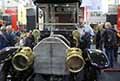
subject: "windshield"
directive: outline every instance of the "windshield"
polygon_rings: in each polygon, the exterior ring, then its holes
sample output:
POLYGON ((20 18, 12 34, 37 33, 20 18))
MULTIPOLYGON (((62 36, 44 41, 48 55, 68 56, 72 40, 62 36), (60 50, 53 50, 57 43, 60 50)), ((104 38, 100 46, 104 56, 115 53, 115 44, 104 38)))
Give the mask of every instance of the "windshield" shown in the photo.
POLYGON ((53 27, 53 29, 58 30, 56 29, 60 30, 71 29, 75 29, 75 26, 78 20, 78 7, 77 3, 70 3, 68 4, 47 4, 46 3, 47 7, 43 7, 39 8, 42 9, 43 13, 43 18, 44 16, 43 20, 44 18, 43 24, 44 22, 44 28, 46 29, 50 29, 48 28, 53 27))

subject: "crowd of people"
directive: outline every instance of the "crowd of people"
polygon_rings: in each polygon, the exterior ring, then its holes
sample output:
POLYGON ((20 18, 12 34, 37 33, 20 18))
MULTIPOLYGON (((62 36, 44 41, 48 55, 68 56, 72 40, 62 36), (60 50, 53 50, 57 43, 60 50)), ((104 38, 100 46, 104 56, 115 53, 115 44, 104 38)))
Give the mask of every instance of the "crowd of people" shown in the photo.
MULTIPOLYGON (((84 23, 82 19, 81 18, 78 26, 78 30, 80 34, 80 43, 84 43, 80 45, 84 45, 81 47, 80 48, 84 47, 83 48, 85 49, 86 48, 90 49, 91 47, 91 45, 93 41, 94 38, 95 40, 96 49, 105 50, 105 54, 107 55, 110 62, 110 66, 108 67, 113 67, 114 65, 114 61, 117 61, 118 51, 119 46, 120 48, 120 33, 116 28, 116 26, 112 26, 110 22, 106 22, 101 24, 97 24, 97 25, 94 30, 94 28, 93 28, 89 25, 85 23, 84 23)), ((24 30, 14 31, 12 31, 12 26, 10 25, 6 26, 1 26, 0 29, 0 50, 6 47, 13 46, 30 46, 28 47, 33 48, 37 43, 39 38, 36 39, 36 37, 41 36, 39 35, 40 33, 33 34, 33 32, 38 32, 38 30, 31 30, 27 32, 24 28, 24 30)))
POLYGON ((119 34, 120 36, 120 31, 117 30, 116 26, 112 26, 110 22, 106 22, 103 24, 98 24, 97 29, 98 27, 98 31, 96 33, 96 48, 99 49, 103 50, 104 48, 106 55, 107 55, 110 62, 110 67, 113 67, 114 66, 114 62, 118 61, 117 60, 118 53, 118 49, 120 46, 120 38, 119 34))
POLYGON ((81 39, 87 40, 84 45, 84 47, 86 43, 87 44, 85 48, 88 48, 89 49, 93 41, 90 40, 95 40, 95 43, 96 49, 100 49, 100 50, 104 51, 108 58, 110 63, 109 67, 112 68, 114 67, 114 63, 117 62, 118 53, 118 49, 120 46, 120 31, 117 30, 116 25, 114 27, 110 22, 106 22, 102 23, 96 25, 95 28, 93 28, 89 25, 86 25, 86 23, 84 23, 82 19, 80 19, 80 23, 79 24, 78 29, 80 32, 81 39))
POLYGON ((0 49, 2 49, 6 47, 13 46, 30 46, 28 47, 33 48, 34 47, 36 43, 35 44, 35 39, 32 33, 32 31, 28 31, 28 33, 25 29, 20 31, 12 31, 12 26, 10 25, 6 26, 1 26, 0 29, 0 49))

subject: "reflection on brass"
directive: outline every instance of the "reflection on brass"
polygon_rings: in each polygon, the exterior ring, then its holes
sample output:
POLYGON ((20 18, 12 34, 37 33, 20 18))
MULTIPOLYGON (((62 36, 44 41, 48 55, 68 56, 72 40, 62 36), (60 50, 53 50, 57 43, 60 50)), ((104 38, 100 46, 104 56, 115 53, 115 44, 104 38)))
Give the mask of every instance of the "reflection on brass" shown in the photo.
POLYGON ((31 48, 27 47, 22 47, 22 49, 13 56, 12 61, 13 66, 16 70, 21 71, 28 69, 31 64, 32 66, 33 61, 34 57, 33 59, 33 54, 31 48))
POLYGON ((75 73, 81 71, 84 67, 85 62, 82 56, 82 51, 78 48, 69 48, 67 52, 66 65, 69 71, 75 73))

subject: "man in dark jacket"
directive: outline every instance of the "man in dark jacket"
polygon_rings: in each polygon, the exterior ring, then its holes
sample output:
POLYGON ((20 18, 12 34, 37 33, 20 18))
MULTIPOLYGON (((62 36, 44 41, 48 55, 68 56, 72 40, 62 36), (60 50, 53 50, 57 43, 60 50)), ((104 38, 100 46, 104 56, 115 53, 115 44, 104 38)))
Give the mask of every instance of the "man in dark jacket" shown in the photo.
POLYGON ((113 67, 113 62, 115 58, 114 57, 114 49, 117 43, 116 33, 115 33, 114 29, 113 29, 111 24, 108 22, 106 22, 105 25, 105 29, 102 36, 105 50, 106 55, 107 55, 110 62, 110 66, 108 67, 113 67))
POLYGON ((12 31, 12 26, 10 25, 9 24, 6 28, 6 37, 9 42, 9 46, 14 46, 16 42, 16 37, 15 32, 12 31))
POLYGON ((28 31, 27 37, 26 37, 24 42, 24 46, 27 46, 31 48, 31 49, 35 46, 35 42, 34 35, 33 37, 31 30, 29 33, 28 31))
POLYGON ((3 25, 3 27, 1 27, 0 32, 0 50, 8 46, 9 46, 8 43, 9 42, 7 38, 6 37, 6 29, 3 25))

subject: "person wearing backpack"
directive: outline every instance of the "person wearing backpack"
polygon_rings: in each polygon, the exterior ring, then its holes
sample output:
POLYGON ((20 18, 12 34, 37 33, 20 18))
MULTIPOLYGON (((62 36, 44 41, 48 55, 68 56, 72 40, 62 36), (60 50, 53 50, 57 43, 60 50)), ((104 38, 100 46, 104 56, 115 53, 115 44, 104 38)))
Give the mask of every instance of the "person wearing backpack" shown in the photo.
POLYGON ((114 52, 115 47, 117 43, 117 39, 115 31, 112 27, 111 23, 110 22, 106 22, 104 25, 105 29, 102 35, 103 44, 104 46, 105 52, 110 62, 110 63, 109 67, 112 68, 113 66, 113 62, 115 58, 114 55, 115 55, 114 52))

